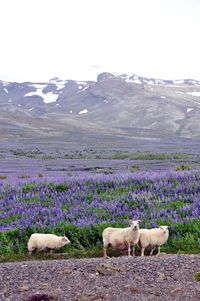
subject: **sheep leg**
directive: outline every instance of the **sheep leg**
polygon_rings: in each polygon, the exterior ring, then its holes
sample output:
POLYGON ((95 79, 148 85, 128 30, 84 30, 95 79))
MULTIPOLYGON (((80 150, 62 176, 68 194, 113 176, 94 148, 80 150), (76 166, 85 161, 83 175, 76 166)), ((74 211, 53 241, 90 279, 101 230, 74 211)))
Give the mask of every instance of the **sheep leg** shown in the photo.
POLYGON ((145 247, 142 247, 141 250, 141 256, 144 256, 144 253, 145 247))
POLYGON ((129 243, 128 245, 128 255, 130 258, 131 254, 131 247, 129 243))
POLYGON ((158 247, 158 251, 157 255, 161 254, 160 253, 160 246, 158 247))
POLYGON ((30 255, 34 254, 32 253, 36 251, 35 250, 33 247, 30 251, 29 249, 29 255, 30 255))
POLYGON ((155 247, 151 250, 150 255, 151 257, 155 249, 155 247))
POLYGON ((132 256, 135 256, 135 246, 133 246, 132 249, 132 256))
POLYGON ((107 251, 107 247, 104 247, 103 252, 103 256, 104 258, 108 258, 107 251))

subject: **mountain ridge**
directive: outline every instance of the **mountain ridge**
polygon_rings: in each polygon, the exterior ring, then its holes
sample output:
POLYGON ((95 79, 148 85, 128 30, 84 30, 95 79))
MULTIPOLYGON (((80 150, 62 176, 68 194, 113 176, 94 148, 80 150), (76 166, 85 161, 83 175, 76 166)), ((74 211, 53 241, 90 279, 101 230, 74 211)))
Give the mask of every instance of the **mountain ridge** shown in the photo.
POLYGON ((12 82, 0 81, 0 132, 2 140, 23 139, 33 139, 49 137, 60 139, 74 139, 73 135, 88 137, 88 142, 91 135, 97 139, 101 136, 118 138, 156 140, 160 141, 165 139, 200 139, 200 81, 191 79, 175 80, 164 80, 138 76, 134 74, 116 74, 104 72, 97 76, 97 81, 86 81, 64 80, 57 78, 50 79, 49 82, 12 82))

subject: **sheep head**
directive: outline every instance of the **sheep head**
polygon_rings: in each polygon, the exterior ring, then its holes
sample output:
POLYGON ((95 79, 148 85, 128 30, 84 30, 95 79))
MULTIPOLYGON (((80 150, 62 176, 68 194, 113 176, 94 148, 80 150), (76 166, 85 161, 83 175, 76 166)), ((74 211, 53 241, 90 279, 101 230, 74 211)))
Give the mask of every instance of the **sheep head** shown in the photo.
POLYGON ((64 246, 70 243, 70 241, 66 236, 62 236, 64 237, 61 237, 62 246, 64 246))
POLYGON ((142 221, 138 220, 134 221, 135 220, 131 220, 130 222, 129 220, 129 224, 133 231, 134 230, 139 230, 139 223, 142 221))
POLYGON ((168 231, 168 226, 161 226, 158 228, 162 229, 164 234, 168 231))

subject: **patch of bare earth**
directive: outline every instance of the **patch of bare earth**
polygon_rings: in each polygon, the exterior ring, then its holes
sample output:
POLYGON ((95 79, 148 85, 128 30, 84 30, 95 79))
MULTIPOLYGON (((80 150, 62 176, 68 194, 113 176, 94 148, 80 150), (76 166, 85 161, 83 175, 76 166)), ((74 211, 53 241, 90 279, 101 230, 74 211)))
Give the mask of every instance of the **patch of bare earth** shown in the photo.
POLYGON ((145 300, 160 301, 178 300, 185 301, 200 301, 200 283, 195 278, 195 273, 200 271, 200 254, 198 255, 165 255, 158 257, 139 257, 131 258, 124 256, 116 258, 105 259, 101 258, 58 260, 36 261, 5 263, 0 263, 0 300, 5 301, 52 300, 65 301, 98 301, 102 300, 113 301, 131 301, 129 300, 141 301, 145 300), (43 299, 38 299, 43 295, 43 299))

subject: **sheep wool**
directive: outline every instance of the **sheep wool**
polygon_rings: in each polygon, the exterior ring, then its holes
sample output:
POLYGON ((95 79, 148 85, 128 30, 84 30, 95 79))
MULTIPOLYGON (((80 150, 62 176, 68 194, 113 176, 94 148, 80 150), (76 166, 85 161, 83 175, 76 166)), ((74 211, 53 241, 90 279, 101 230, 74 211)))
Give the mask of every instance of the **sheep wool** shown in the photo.
POLYGON ((133 257, 135 254, 135 245, 138 243, 139 239, 139 223, 140 221, 136 220, 138 221, 130 221, 130 227, 122 228, 115 228, 109 227, 105 229, 104 230, 102 234, 104 250, 104 257, 108 257, 107 254, 107 249, 109 245, 116 248, 123 249, 127 248, 128 250, 128 256, 131 256, 131 246, 132 248, 133 257))
POLYGON ((141 248, 141 256, 144 256, 144 252, 146 247, 151 246, 154 248, 151 251, 150 255, 152 255, 156 247, 158 247, 158 254, 160 254, 160 246, 166 243, 168 239, 169 235, 169 233, 168 226, 160 226, 159 228, 149 229, 140 229, 139 232, 139 241, 141 248))
POLYGON ((47 249, 54 250, 52 249, 57 249, 66 245, 70 243, 70 241, 66 236, 60 237, 56 235, 52 234, 51 234, 36 233, 32 234, 28 242, 28 246, 29 254, 32 254, 33 251, 37 250, 41 251, 47 249))

